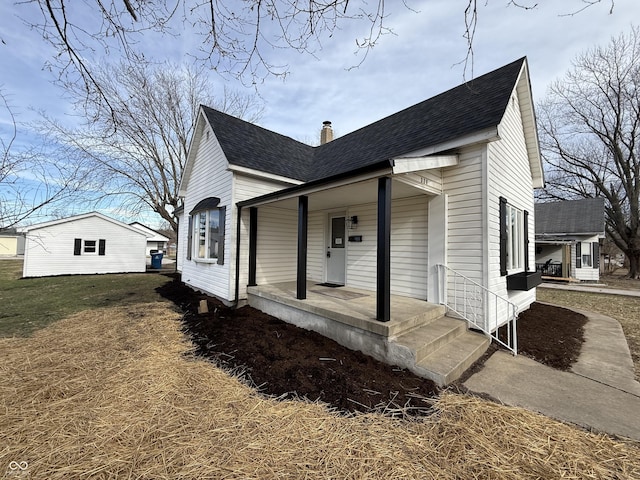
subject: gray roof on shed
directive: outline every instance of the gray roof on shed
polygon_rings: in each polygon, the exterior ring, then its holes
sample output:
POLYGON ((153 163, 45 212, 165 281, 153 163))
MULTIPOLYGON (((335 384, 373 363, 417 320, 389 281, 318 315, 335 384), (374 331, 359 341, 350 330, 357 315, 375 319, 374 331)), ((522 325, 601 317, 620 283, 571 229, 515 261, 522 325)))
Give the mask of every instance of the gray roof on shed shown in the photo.
POLYGON ((605 232, 604 198, 590 198, 578 200, 544 203, 535 204, 535 236, 550 235, 602 234, 605 232))
POLYGON ((387 164, 392 158, 434 146, 497 126, 501 121, 526 59, 523 58, 353 132, 320 146, 313 147, 208 107, 201 106, 230 164, 308 182, 323 179, 377 165, 387 164))

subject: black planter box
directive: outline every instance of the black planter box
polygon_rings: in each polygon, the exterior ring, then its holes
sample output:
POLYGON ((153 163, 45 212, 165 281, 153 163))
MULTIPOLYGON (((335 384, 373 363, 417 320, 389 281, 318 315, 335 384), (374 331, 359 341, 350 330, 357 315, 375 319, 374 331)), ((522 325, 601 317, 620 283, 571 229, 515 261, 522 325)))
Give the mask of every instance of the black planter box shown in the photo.
POLYGON ((507 276, 507 290, 516 290, 527 291, 539 285, 542 281, 541 277, 542 275, 540 271, 533 272, 522 272, 515 274, 507 276))

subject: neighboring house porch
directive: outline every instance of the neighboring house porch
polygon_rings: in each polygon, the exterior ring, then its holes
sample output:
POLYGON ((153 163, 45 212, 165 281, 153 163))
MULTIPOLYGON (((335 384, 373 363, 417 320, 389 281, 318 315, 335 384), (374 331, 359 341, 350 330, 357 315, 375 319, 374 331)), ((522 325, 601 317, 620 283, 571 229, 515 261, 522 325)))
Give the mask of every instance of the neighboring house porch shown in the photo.
POLYGON ((536 251, 536 270, 542 273, 542 278, 571 281, 599 281, 600 252, 599 243, 605 237, 604 198, 594 198, 559 202, 541 203, 535 205, 536 251))

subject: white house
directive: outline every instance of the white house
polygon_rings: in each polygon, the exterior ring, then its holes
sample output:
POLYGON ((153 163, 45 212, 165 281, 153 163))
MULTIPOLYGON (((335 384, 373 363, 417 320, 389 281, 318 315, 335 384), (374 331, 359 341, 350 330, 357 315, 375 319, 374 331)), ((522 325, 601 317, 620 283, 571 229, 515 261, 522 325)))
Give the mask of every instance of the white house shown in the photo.
POLYGON ((600 256, 599 241, 605 238, 604 198, 592 198, 576 200, 535 204, 536 267, 544 276, 594 282, 599 280, 599 262, 600 256))
POLYGON ((167 245, 169 241, 169 238, 139 222, 134 222, 129 225, 134 227, 146 234, 147 238, 146 255, 150 257, 151 253, 163 253, 167 249, 167 245))
POLYGON ((179 220, 178 264, 184 283, 233 305, 246 302, 279 317, 317 331, 381 359, 403 365, 424 374, 416 353, 406 362, 396 344, 416 341, 415 326, 396 328, 401 310, 410 300, 424 306, 443 305, 450 316, 462 317, 487 333, 494 333, 535 300, 535 286, 541 279, 534 266, 534 188, 544 186, 527 61, 523 58, 340 138, 332 139, 331 122, 324 122, 321 145, 315 148, 204 106, 200 110, 180 188, 184 203, 179 220), (374 312, 345 318, 344 312, 361 300, 336 305, 333 313, 312 305, 322 284, 376 299, 374 312))
POLYGON ((23 272, 23 277, 34 277, 75 274, 96 274, 134 272, 145 272, 147 236, 140 230, 96 212, 92 212, 62 219, 33 225, 25 228, 26 237, 23 272))

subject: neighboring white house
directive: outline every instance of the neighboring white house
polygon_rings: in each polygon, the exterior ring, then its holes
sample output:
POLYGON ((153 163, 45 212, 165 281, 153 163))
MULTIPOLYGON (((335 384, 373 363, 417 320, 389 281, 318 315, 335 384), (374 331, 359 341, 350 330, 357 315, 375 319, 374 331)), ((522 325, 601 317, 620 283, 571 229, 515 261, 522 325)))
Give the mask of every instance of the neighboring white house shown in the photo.
MULTIPOLYGON (((535 299, 535 286, 541 279, 534 266, 534 189, 544 184, 527 61, 523 58, 340 138, 332 139, 330 122, 324 122, 321 146, 313 147, 204 106, 200 109, 180 188, 184 203, 179 217, 178 264, 184 283, 232 304, 248 300, 252 305, 257 287, 296 281, 298 299, 305 301, 308 282, 343 285, 369 291, 377 298, 377 321, 390 321, 390 295, 398 295, 436 304, 450 303, 457 294, 454 279, 463 276, 524 311, 535 299)), ((513 319, 504 303, 496 302, 479 306, 482 327, 489 332, 513 319)))
POLYGON ((169 238, 150 228, 139 222, 134 222, 129 225, 138 229, 147 235, 147 240, 146 255, 149 256, 153 253, 165 253, 169 239, 169 238))
POLYGON ((136 272, 144 272, 146 268, 146 252, 147 236, 140 230, 99 213, 93 212, 62 219, 33 225, 25 228, 26 238, 23 273, 23 277, 35 277, 74 274, 94 274, 136 272))
POLYGON ((599 241, 605 238, 604 198, 599 198, 566 201, 535 204, 536 269, 541 272, 543 276, 584 281, 599 281, 599 264, 600 256, 599 241))

